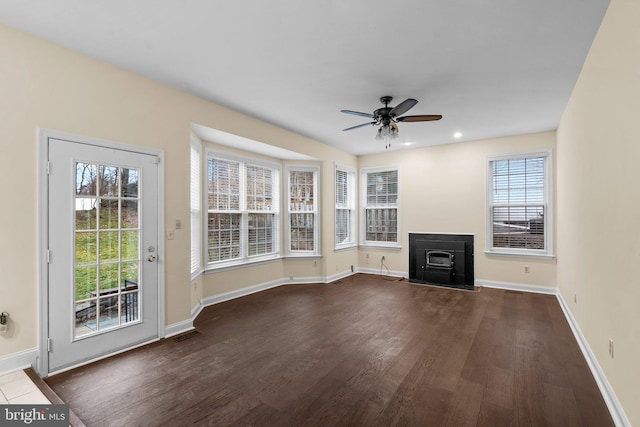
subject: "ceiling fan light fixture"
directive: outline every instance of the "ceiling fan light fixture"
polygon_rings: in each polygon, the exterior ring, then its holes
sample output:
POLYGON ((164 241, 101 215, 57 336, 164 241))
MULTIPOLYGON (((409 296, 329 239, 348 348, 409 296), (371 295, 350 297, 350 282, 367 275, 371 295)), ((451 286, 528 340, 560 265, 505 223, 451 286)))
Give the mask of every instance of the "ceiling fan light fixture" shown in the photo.
POLYGON ((394 139, 398 138, 398 126, 394 123, 389 124, 381 126, 378 130, 376 137, 377 140, 386 139, 384 140, 390 139, 394 139))
POLYGON ((390 148, 390 140, 398 138, 398 127, 397 122, 411 122, 434 121, 442 119, 442 115, 419 115, 405 116, 404 114, 412 108, 419 102, 415 99, 409 98, 399 104, 395 107, 389 107, 389 103, 394 99, 390 96, 384 96, 379 99, 385 106, 377 109, 371 114, 350 110, 339 110, 343 113, 366 117, 372 119, 372 122, 362 124, 343 129, 343 131, 348 131, 370 125, 380 126, 375 136, 376 140, 384 140, 386 143, 385 148, 390 148))

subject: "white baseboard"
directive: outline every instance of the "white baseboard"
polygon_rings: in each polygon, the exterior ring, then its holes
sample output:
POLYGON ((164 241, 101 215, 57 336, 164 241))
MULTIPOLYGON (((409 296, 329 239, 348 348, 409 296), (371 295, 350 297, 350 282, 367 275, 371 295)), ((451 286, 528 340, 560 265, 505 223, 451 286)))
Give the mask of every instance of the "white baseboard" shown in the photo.
POLYGON ((361 273, 377 275, 408 278, 407 272, 403 271, 391 271, 383 268, 382 271, 378 268, 358 268, 356 272, 361 273))
POLYGON ((0 375, 6 374, 31 367, 36 366, 38 351, 37 347, 32 349, 26 350, 0 357, 0 375))
POLYGON ((327 283, 326 279, 327 278, 319 276, 315 276, 317 277, 305 277, 301 278, 285 279, 282 280, 279 285, 300 284, 308 284, 327 283))
POLYGON ((597 360, 583 334, 578 324, 572 314, 561 293, 557 291, 556 296, 562 309, 579 346, 586 360, 611 415, 615 425, 621 427, 632 427, 622 407, 597 360))
POLYGON ((202 308, 241 297, 262 291, 283 285, 284 279, 281 279, 263 283, 220 294, 205 298, 200 301, 200 305, 202 308))
POLYGON ((205 307, 234 299, 280 286, 287 285, 312 284, 317 283, 328 283, 354 274, 354 272, 346 271, 330 276, 324 277, 316 276, 318 277, 288 278, 284 278, 271 281, 220 294, 202 299, 191 311, 191 321, 193 322, 195 319, 205 307))
POLYGON ((191 319, 169 325, 165 327, 165 331, 164 338, 168 338, 190 330, 194 329, 193 322, 193 318, 191 319))
POLYGON ((500 289, 520 291, 534 293, 540 293, 544 294, 557 295, 558 291, 557 288, 549 287, 544 287, 535 285, 523 284, 517 284, 505 282, 483 280, 481 279, 475 279, 475 286, 479 286, 484 287, 500 289))
POLYGON ((324 283, 330 283, 350 276, 354 274, 355 274, 355 269, 354 272, 349 271, 345 271, 337 273, 333 275, 327 276, 324 281, 324 283))
POLYGON ((557 298, 574 336, 588 365, 601 393, 613 420, 615 425, 621 427, 630 427, 631 425, 627 418, 625 413, 589 345, 572 315, 563 297, 557 288, 543 287, 534 285, 520 284, 482 280, 475 280, 476 286, 483 286, 485 287, 553 295, 557 298))

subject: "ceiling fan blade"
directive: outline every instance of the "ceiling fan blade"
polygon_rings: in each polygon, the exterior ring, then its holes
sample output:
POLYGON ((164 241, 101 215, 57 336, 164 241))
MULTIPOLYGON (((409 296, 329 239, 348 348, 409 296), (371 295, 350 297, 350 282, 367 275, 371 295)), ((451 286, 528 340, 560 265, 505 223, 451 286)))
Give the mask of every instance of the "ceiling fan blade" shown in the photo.
POLYGON ((377 123, 375 122, 369 122, 371 123, 366 123, 358 125, 343 129, 343 131, 347 131, 362 127, 367 126, 373 125, 377 123))
POLYGON ((395 117, 400 116, 408 111, 419 102, 415 99, 409 98, 399 104, 389 112, 389 116, 395 117))
POLYGON ((373 114, 360 112, 349 110, 341 110, 342 113, 350 114, 355 115, 371 118, 374 118, 373 114))
POLYGON ((412 116, 405 116, 396 118, 395 120, 399 122, 413 122, 432 121, 436 121, 442 119, 442 115, 416 115, 412 116))

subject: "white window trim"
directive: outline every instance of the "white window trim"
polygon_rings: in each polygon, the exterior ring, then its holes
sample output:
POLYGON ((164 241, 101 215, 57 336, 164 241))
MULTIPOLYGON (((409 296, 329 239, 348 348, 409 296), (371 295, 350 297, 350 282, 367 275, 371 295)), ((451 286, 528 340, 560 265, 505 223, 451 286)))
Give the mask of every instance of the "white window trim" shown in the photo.
POLYGON ((493 256, 524 257, 551 259, 555 258, 554 251, 554 238, 553 233, 554 227, 553 222, 554 218, 553 195, 553 161, 551 149, 545 149, 535 151, 514 153, 490 156, 487 157, 486 168, 486 240, 485 254, 493 256), (540 157, 545 158, 544 167, 545 181, 544 185, 545 205, 544 233, 545 243, 545 250, 493 247, 492 194, 493 189, 491 164, 493 161, 530 158, 538 158, 540 157))
MULTIPOLYGON (((280 237, 281 211, 280 206, 282 202, 281 180, 282 168, 280 164, 253 158, 234 155, 207 147, 206 156, 203 162, 206 167, 203 168, 203 196, 206 201, 208 177, 208 159, 211 157, 240 163, 240 186, 242 190, 240 202, 242 216, 241 225, 242 233, 241 256, 231 260, 208 262, 207 251, 207 245, 202 244, 205 271, 218 271, 232 267, 263 262, 281 258, 281 241, 280 237), (270 254, 247 256, 247 217, 245 185, 246 165, 253 165, 272 169, 277 171, 273 188, 278 190, 277 201, 273 205, 275 217, 274 222, 276 226, 274 232, 274 252, 270 254)), ((209 208, 207 201, 203 206, 203 233, 204 242, 208 241, 208 230, 207 221, 209 208), (208 214, 204 215, 205 206, 208 214)))
MULTIPOLYGON (((357 198, 356 194, 357 190, 357 170, 354 168, 342 165, 336 163, 334 169, 334 192, 336 188, 335 176, 337 171, 341 171, 347 173, 353 181, 348 184, 348 198, 350 207, 346 208, 351 211, 351 219, 350 224, 351 236, 351 241, 346 243, 338 243, 336 240, 336 233, 334 227, 334 250, 340 250, 357 247, 357 226, 356 222, 357 212, 356 202, 357 198)), ((335 205, 334 214, 334 224, 337 224, 336 212, 339 208, 335 205)), ((336 194, 334 193, 334 206, 335 202, 336 194)))
POLYGON ((191 168, 190 181, 190 216, 191 222, 190 226, 191 238, 190 246, 191 252, 191 266, 196 265, 195 269, 191 268, 191 280, 195 279, 203 272, 204 258, 204 253, 202 243, 203 216, 202 213, 203 199, 202 176, 203 167, 202 148, 201 144, 192 137, 190 140, 190 164, 191 168), (197 176, 194 176, 193 165, 193 159, 191 159, 192 150, 198 153, 198 168, 197 176), (193 209, 193 197, 194 191, 198 194, 197 209, 193 209), (193 182, 193 177, 198 179, 196 183, 193 182), (198 187, 193 189, 194 184, 198 187), (194 261, 194 256, 198 257, 194 261))
POLYGON ((320 167, 315 165, 296 165, 292 164, 285 167, 286 181, 285 196, 282 201, 286 213, 285 216, 285 256, 288 258, 313 257, 318 257, 321 253, 320 242, 321 244, 320 233, 320 188, 319 184, 320 176, 320 167), (313 172, 314 176, 314 190, 313 210, 304 213, 314 213, 314 246, 315 250, 311 251, 293 251, 290 249, 291 245, 291 236, 290 217, 292 212, 290 208, 290 171, 296 171, 313 172))
POLYGON ((396 165, 365 168, 360 169, 360 216, 360 246, 367 247, 398 249, 401 247, 401 214, 400 216, 401 184, 400 167, 396 165), (397 242, 384 242, 370 241, 366 240, 366 222, 367 196, 367 174, 371 173, 395 171, 397 171, 398 177, 398 195, 396 204, 388 207, 392 208, 395 207, 397 211, 397 242))

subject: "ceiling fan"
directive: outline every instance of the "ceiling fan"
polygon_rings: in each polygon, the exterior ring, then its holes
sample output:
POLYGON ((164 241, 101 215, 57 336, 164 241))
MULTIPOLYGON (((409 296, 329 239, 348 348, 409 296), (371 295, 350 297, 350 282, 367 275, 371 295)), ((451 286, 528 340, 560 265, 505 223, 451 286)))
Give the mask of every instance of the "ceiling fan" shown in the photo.
POLYGON ((384 96, 379 99, 385 106, 375 110, 372 114, 348 110, 341 110, 342 113, 351 114, 370 118, 374 121, 350 127, 342 130, 347 131, 370 125, 380 125, 375 139, 384 139, 387 143, 386 148, 390 147, 389 139, 397 138, 398 134, 397 122, 407 122, 436 121, 441 119, 443 115, 422 115, 402 116, 419 102, 415 99, 409 98, 399 104, 395 107, 389 107, 389 103, 394 99, 390 96, 384 96))

